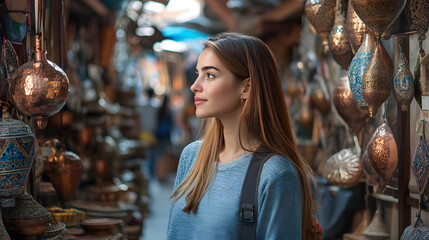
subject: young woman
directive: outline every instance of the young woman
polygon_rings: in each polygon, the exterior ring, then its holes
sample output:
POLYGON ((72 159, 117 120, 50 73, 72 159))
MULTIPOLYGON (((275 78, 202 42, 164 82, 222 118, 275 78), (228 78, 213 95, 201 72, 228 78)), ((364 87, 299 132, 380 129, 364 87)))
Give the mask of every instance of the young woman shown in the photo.
POLYGON ((267 149, 274 154, 266 160, 262 170, 258 190, 258 214, 256 234, 258 239, 316 239, 312 230, 314 219, 312 215, 315 206, 311 193, 310 180, 312 176, 311 169, 298 153, 290 126, 287 109, 283 99, 283 92, 277 65, 269 48, 257 38, 236 33, 223 33, 208 39, 199 58, 196 70, 199 75, 190 88, 195 94, 196 116, 207 120, 203 139, 190 144, 183 150, 177 172, 167 236, 168 239, 239 239, 239 202, 242 185, 253 152, 259 149, 267 149))

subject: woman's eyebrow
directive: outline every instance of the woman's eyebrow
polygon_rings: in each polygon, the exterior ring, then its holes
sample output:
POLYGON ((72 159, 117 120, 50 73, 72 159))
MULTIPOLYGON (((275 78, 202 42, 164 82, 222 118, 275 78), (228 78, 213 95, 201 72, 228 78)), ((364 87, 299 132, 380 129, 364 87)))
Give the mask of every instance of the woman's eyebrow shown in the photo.
MULTIPOLYGON (((204 66, 204 68, 203 66, 201 70, 204 71, 206 71, 210 69, 213 69, 217 71, 221 71, 219 69, 213 66, 204 66)), ((197 68, 196 71, 197 72, 198 72, 197 68)))

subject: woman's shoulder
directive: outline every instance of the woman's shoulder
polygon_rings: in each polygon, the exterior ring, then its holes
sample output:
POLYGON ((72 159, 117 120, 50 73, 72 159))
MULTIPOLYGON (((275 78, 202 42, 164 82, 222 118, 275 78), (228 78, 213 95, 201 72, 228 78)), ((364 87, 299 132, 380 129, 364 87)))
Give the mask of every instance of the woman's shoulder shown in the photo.
POLYGON ((188 145, 183 148, 180 158, 179 166, 179 170, 183 171, 188 172, 192 166, 193 166, 198 154, 200 148, 202 143, 202 141, 195 141, 188 144, 188 145))
POLYGON ((268 182, 274 181, 280 177, 288 174, 288 178, 299 178, 299 175, 297 170, 295 166, 292 161, 288 158, 284 156, 280 155, 273 155, 266 161, 263 167, 261 174, 261 180, 264 181, 264 180, 268 182))
POLYGON ((183 148, 182 153, 182 157, 192 157, 198 154, 200 148, 202 143, 203 142, 199 140, 190 143, 183 148))

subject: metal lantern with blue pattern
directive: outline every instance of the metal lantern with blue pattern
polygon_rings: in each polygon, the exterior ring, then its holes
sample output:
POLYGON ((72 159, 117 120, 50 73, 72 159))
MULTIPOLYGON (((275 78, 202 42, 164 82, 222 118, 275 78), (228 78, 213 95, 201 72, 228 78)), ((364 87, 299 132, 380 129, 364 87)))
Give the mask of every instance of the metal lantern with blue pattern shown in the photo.
POLYGON ((363 42, 353 58, 350 64, 348 75, 349 79, 350 89, 360 108, 365 108, 369 105, 365 101, 362 95, 363 82, 362 81, 365 71, 372 59, 376 46, 376 40, 373 34, 367 33, 364 38, 363 42))
POLYGON ((402 51, 401 52, 395 67, 393 82, 393 88, 394 96, 398 105, 400 105, 402 111, 407 111, 414 97, 414 84, 413 77, 409 68, 408 63, 402 51))
POLYGON ((12 118, 11 117, 4 107, 2 117, 0 121, 0 203, 2 207, 13 207, 15 204, 15 197, 24 193, 23 187, 25 186, 35 153, 35 138, 29 126, 23 122, 12 118))

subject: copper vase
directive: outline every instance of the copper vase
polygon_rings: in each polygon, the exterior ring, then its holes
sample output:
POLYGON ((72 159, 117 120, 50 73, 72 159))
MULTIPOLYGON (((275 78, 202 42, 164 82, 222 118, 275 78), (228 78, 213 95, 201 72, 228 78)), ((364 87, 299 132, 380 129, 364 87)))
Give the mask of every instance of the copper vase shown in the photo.
POLYGON ((401 51, 395 68, 393 80, 393 90, 396 101, 401 107, 401 111, 407 111, 410 104, 414 97, 414 84, 413 77, 409 68, 408 63, 402 51, 401 51))
POLYGON ((362 112, 359 108, 357 102, 352 94, 350 89, 349 82, 347 74, 341 76, 338 81, 334 89, 333 94, 333 99, 334 105, 336 109, 339 114, 347 124, 355 133, 359 133, 365 125, 365 120, 367 119, 367 115, 362 112))
POLYGON ((373 57, 365 72, 362 82, 362 95, 365 101, 368 105, 368 109, 370 117, 374 117, 378 110, 378 108, 389 96, 391 92, 391 87, 393 70, 393 66, 390 57, 387 52, 380 41, 377 46, 373 57))
POLYGON ((420 107, 421 109, 422 107, 422 93, 421 74, 421 64, 420 64, 422 59, 425 55, 425 52, 423 48, 421 48, 418 55, 417 60, 417 62, 414 71, 414 96, 416 100, 420 107))
POLYGON ((351 0, 353 6, 356 12, 368 28, 372 30, 377 38, 381 37, 382 33, 388 28, 399 15, 405 7, 406 0, 351 0))
POLYGON ((54 154, 48 157, 47 158, 44 164, 46 173, 51 180, 53 185, 57 192, 61 200, 67 201, 72 200, 75 192, 79 184, 81 176, 83 172, 83 166, 80 157, 76 154, 70 151, 65 151, 61 148, 57 148, 58 143, 56 139, 53 143, 49 141, 43 143, 44 147, 51 147, 54 154))
POLYGON ((51 180, 55 189, 56 189, 61 200, 67 201, 72 200, 75 192, 79 184, 81 177, 83 173, 83 166, 80 157, 76 154, 70 151, 61 152, 55 157, 48 160, 47 168, 47 174, 51 180))
POLYGON ((328 41, 329 49, 332 54, 334 59, 342 68, 347 70, 353 57, 353 54, 349 40, 348 35, 346 28, 346 20, 344 16, 343 6, 342 5, 341 0, 337 0, 336 7, 336 15, 333 27, 329 34, 328 41))
POLYGON ((328 35, 331 30, 334 23, 335 17, 335 0, 307 0, 305 4, 305 14, 311 24, 316 30, 321 38, 326 51, 328 47, 328 35))
POLYGON ((4 214, 4 223, 7 230, 17 235, 22 236, 37 236, 44 232, 49 226, 51 216, 49 212, 41 205, 36 201, 35 201, 31 195, 26 194, 16 198, 16 206, 11 208, 6 208, 4 214))
POLYGON ((348 3, 347 16, 346 25, 346 29, 348 37, 352 50, 354 54, 357 52, 364 40, 365 35, 368 33, 368 29, 365 24, 356 13, 351 3, 351 0, 349 0, 348 3))
POLYGON ((362 175, 363 171, 361 163, 359 156, 352 152, 350 148, 346 148, 328 158, 325 163, 322 170, 322 176, 327 179, 330 184, 341 186, 352 186, 358 183, 362 175))
POLYGON ((376 41, 374 35, 371 33, 367 33, 364 38, 363 42, 353 58, 348 72, 349 82, 351 91, 357 102, 359 107, 363 108, 367 108, 368 104, 365 101, 362 95, 363 81, 364 74, 373 57, 375 51, 376 45, 376 41))
POLYGON ((381 185, 387 184, 395 173, 398 161, 398 152, 396 142, 390 128, 386 122, 377 128, 370 141, 367 148, 368 154, 368 158, 371 165, 377 174, 377 175, 381 177, 382 181, 381 185))

